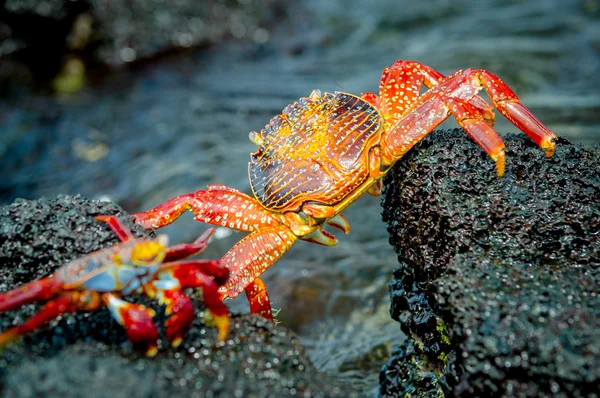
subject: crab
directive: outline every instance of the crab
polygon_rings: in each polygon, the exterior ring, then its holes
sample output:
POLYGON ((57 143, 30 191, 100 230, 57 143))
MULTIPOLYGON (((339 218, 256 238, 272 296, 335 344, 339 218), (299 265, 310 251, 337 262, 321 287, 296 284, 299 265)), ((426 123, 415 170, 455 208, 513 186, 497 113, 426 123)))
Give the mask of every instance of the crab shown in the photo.
POLYGON ((201 287, 206 307, 212 314, 221 342, 227 338, 229 327, 229 316, 225 306, 218 296, 217 288, 226 282, 229 272, 218 260, 181 260, 205 249, 214 229, 210 228, 192 243, 184 243, 169 247, 167 235, 160 235, 155 239, 135 238, 115 216, 96 216, 97 220, 107 223, 122 242, 74 260, 57 269, 51 276, 30 282, 0 295, 0 312, 12 310, 26 304, 38 301, 47 301, 42 310, 21 324, 13 327, 0 334, 0 348, 15 339, 38 328, 64 313, 96 310, 105 305, 114 319, 126 329, 128 338, 135 347, 144 351, 147 356, 154 356, 158 351, 158 330, 152 319, 156 313, 151 309, 121 300, 122 296, 144 293, 166 305, 166 313, 171 316, 166 321, 166 337, 172 346, 178 346, 191 326, 194 316, 194 310, 190 299, 181 290, 190 287, 201 287))
POLYGON ((318 90, 288 106, 259 132, 251 132, 249 138, 259 149, 251 155, 248 170, 253 197, 227 186, 209 185, 207 189, 178 196, 148 211, 135 214, 136 222, 146 227, 159 228, 171 223, 187 210, 193 212, 196 220, 249 233, 223 256, 222 262, 230 271, 229 281, 218 289, 222 299, 232 298, 245 291, 252 311, 272 320, 271 307, 266 288, 259 276, 300 239, 327 246, 336 246, 337 239, 322 227, 327 224, 348 233, 351 228, 341 212, 366 192, 377 196, 381 193, 382 176, 418 142, 452 114, 458 123, 495 162, 498 178, 505 173, 505 147, 501 138, 493 128, 495 118, 494 107, 545 151, 548 158, 554 154, 556 136, 525 108, 510 87, 494 74, 485 70, 465 69, 447 76, 419 62, 398 60, 390 67, 385 68, 380 80, 379 95, 368 92, 358 96, 342 92, 322 93, 318 90), (493 105, 477 95, 484 88, 493 105), (423 84, 429 89, 420 94, 423 84))

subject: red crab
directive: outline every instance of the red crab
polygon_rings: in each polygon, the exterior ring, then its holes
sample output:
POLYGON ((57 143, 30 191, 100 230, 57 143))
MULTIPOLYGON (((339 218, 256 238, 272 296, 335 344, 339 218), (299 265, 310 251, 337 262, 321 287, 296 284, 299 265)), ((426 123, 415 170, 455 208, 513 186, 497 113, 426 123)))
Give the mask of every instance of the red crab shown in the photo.
POLYGON ((503 176, 505 168, 505 147, 498 133, 492 128, 495 118, 494 107, 476 94, 485 89, 494 106, 511 122, 524 132, 550 156, 554 153, 556 136, 523 106, 514 92, 498 77, 489 71, 468 69, 458 71, 447 77, 427 66, 416 62, 400 60, 385 68, 381 78, 379 96, 369 92, 358 96, 341 92, 323 94, 316 90, 307 98, 302 98, 287 107, 270 121, 260 133, 250 132, 250 140, 259 147, 251 157, 248 170, 254 198, 227 186, 209 185, 208 189, 178 196, 146 212, 135 214, 136 222, 147 227, 159 228, 172 222, 188 209, 194 213, 196 220, 251 233, 225 254, 221 261, 231 272, 229 282, 218 289, 222 298, 234 297, 245 290, 252 310, 272 319, 269 299, 260 275, 299 239, 328 246, 337 244, 335 237, 322 229, 325 223, 349 233, 350 226, 340 213, 365 192, 377 195, 381 190, 381 178, 405 153, 449 116, 454 116, 459 124, 489 155, 496 163, 498 176, 503 176), (423 83, 429 89, 420 95, 423 83))
POLYGON ((229 318, 227 310, 218 295, 217 288, 226 282, 229 273, 227 268, 222 267, 218 260, 197 260, 177 261, 203 251, 215 229, 209 229, 193 243, 168 246, 168 237, 160 234, 156 240, 135 238, 119 220, 112 216, 97 216, 98 220, 107 222, 122 242, 72 261, 58 269, 49 277, 34 281, 4 293, 0 293, 0 312, 11 310, 35 301, 47 301, 44 307, 35 315, 22 324, 13 327, 0 334, 0 348, 18 337, 36 329, 65 312, 91 311, 106 305, 117 322, 125 327, 129 339, 135 346, 144 350, 147 356, 154 356, 157 352, 158 331, 152 320, 154 311, 143 306, 126 302, 119 297, 139 293, 144 293, 166 305, 166 312, 170 316, 165 324, 167 338, 173 346, 178 346, 189 329, 194 318, 194 310, 190 300, 181 290, 190 287, 202 287, 205 304, 213 315, 215 323, 219 330, 219 340, 225 340, 229 329, 229 318))

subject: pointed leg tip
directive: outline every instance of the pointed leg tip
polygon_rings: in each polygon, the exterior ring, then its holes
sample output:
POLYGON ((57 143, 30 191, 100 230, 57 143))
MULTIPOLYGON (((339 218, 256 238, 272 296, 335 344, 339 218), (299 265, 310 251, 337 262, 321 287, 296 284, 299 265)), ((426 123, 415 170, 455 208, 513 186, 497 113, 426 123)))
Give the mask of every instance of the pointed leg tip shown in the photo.
POLYGON ((178 336, 174 338, 173 338, 171 342, 171 346, 174 348, 176 348, 180 346, 183 341, 183 337, 182 336, 178 336))
POLYGON ((0 335, 0 350, 1 350, 5 349, 8 345, 18 339, 19 335, 20 336, 18 332, 14 329, 12 330, 8 330, 1 334, 0 335))
POLYGON ((230 319, 228 315, 217 316, 213 314, 213 320, 218 330, 218 341, 222 342, 226 341, 229 333, 230 323, 230 319))
POLYGON ((202 233, 200 237, 198 237, 194 243, 198 245, 205 246, 206 246, 211 238, 214 234, 216 230, 214 227, 209 227, 207 230, 202 233))
POLYGON ((307 235, 302 237, 301 239, 309 242, 319 244, 325 246, 334 246, 338 244, 338 240, 336 239, 334 235, 322 229, 322 226, 307 235))
POLYGON ((555 151, 555 146, 557 138, 558 137, 554 136, 550 138, 543 141, 541 145, 540 145, 542 149, 544 149, 546 153, 546 157, 550 158, 554 155, 555 151))
POLYGON ((505 152, 503 149, 499 154, 492 156, 492 158, 495 162, 497 173, 498 178, 502 178, 504 176, 505 172, 506 163, 505 152))
POLYGON ((156 356, 158 352, 158 348, 156 345, 152 345, 146 350, 145 355, 148 358, 152 358, 156 356))

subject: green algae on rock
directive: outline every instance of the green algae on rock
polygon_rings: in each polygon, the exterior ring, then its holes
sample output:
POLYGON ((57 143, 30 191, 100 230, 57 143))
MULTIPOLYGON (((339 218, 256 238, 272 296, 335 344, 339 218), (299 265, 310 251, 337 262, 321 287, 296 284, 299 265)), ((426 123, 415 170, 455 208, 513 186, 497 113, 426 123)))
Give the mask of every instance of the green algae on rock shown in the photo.
MULTIPOLYGON (((487 396, 558 397, 595 396, 600 379, 600 294, 598 287, 598 269, 600 262, 600 148, 590 151, 561 139, 554 157, 546 158, 522 135, 507 135, 507 173, 501 180, 496 177, 492 163, 460 129, 432 133, 402 159, 385 179, 383 220, 387 223, 391 242, 399 256, 400 264, 390 285, 392 300, 391 315, 401 323, 403 331, 412 339, 424 373, 433 372, 446 396, 487 396)), ((418 377, 397 365, 401 351, 382 369, 380 394, 384 396, 413 388, 418 377)), ((416 389, 421 396, 433 396, 429 384, 426 389, 416 389)))

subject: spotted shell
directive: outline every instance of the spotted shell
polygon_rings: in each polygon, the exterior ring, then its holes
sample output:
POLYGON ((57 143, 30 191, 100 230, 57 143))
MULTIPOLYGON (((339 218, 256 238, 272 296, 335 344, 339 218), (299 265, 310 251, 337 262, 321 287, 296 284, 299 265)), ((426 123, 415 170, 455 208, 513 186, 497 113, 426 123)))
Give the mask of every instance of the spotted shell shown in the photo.
POLYGON ((285 108, 282 114, 275 116, 260 134, 262 140, 256 153, 252 154, 249 166, 249 176, 254 195, 265 208, 278 211, 298 211, 303 203, 310 202, 331 205, 336 205, 368 178, 368 154, 371 147, 378 144, 383 130, 383 119, 376 108, 361 98, 345 93, 337 92, 321 95, 313 93, 309 98, 302 98, 285 108))

